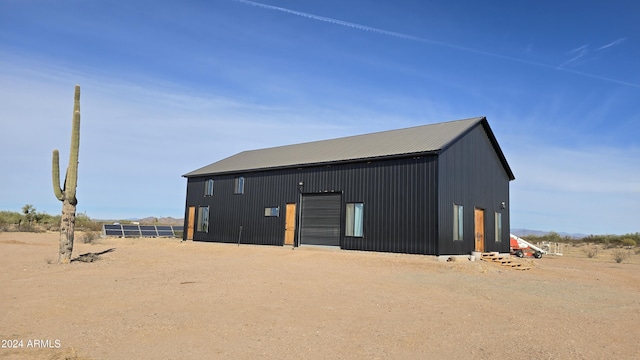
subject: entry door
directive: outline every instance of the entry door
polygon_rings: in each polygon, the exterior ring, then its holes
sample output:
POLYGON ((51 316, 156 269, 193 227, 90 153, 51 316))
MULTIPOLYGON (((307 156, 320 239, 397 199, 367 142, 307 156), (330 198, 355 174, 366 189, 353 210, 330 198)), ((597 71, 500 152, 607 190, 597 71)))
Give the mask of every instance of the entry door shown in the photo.
POLYGON ((475 224, 475 251, 484 252, 485 248, 484 243, 485 231, 484 222, 485 224, 484 217, 484 209, 475 208, 474 212, 475 224))
POLYGON ((286 204, 285 227, 285 232, 284 245, 294 245, 294 241, 296 226, 296 203, 286 204))
POLYGON ((188 216, 188 221, 187 236, 187 240, 193 240, 194 229, 195 221, 195 206, 191 206, 189 207, 188 216))

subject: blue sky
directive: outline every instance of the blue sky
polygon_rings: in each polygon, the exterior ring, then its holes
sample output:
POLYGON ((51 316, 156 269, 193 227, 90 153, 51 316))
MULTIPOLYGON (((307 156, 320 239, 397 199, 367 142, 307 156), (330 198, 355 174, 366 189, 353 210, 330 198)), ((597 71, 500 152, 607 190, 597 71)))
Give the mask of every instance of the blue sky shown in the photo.
POLYGON ((74 84, 82 85, 82 117, 77 210, 97 219, 157 216, 183 217, 186 180, 181 175, 241 151, 346 136, 478 116, 486 116, 517 178, 511 184, 511 227, 591 234, 638 232, 640 227, 640 6, 634 1, 405 1, 263 0, 259 2, 225 0, 205 1, 34 1, 0 0, 0 157, 2 165, 0 209, 18 211, 28 203, 49 214, 59 213, 61 205, 53 195, 51 181, 51 151, 58 147, 64 169, 68 158, 74 84))

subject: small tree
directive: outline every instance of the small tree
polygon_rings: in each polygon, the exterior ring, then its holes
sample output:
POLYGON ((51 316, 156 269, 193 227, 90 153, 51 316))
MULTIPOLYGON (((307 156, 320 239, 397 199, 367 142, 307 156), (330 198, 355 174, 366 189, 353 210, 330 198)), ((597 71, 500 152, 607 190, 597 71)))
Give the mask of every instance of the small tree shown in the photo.
POLYGON ((24 214, 26 222, 30 225, 31 225, 36 216, 36 210, 34 206, 30 204, 26 204, 22 209, 22 213, 24 214))

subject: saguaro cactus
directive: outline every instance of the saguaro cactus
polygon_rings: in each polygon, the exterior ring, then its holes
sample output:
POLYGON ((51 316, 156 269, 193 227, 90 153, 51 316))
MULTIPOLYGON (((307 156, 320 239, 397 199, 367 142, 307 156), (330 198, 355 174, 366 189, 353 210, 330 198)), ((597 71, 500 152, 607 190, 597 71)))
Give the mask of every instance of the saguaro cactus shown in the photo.
POLYGON ((74 107, 72 119, 72 131, 69 161, 65 177, 64 186, 60 187, 59 153, 57 149, 53 150, 52 165, 52 172, 53 188, 55 196, 63 203, 60 228, 59 249, 58 263, 69 263, 73 248, 75 225, 77 200, 76 195, 80 130, 80 86, 76 84, 74 98, 74 107))

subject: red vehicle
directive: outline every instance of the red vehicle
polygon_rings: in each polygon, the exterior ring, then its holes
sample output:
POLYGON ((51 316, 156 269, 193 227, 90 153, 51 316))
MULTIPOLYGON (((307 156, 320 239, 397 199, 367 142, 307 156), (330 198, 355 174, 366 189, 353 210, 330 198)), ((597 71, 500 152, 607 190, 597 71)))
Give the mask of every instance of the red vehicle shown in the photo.
POLYGON ((542 255, 546 253, 546 251, 538 247, 515 235, 510 234, 510 252, 511 254, 521 258, 525 256, 531 256, 538 259, 542 257, 542 255))

